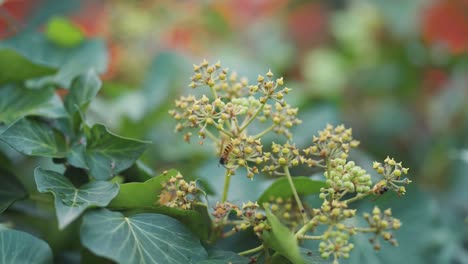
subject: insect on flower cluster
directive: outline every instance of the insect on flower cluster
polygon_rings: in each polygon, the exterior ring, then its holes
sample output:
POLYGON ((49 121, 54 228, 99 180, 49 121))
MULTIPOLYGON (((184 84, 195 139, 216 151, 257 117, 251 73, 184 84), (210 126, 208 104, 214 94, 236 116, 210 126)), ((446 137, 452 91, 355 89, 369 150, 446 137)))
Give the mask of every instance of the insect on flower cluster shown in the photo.
MULTIPOLYGON (((303 122, 297 118, 298 108, 290 107, 285 98, 292 90, 284 86, 283 78, 274 78, 274 74, 269 70, 265 75, 259 75, 253 84, 226 68, 222 68, 220 63, 211 64, 205 61, 193 67, 194 73, 191 78, 190 88, 196 89, 205 86, 209 92, 201 96, 188 95, 180 97, 175 103, 176 108, 169 112, 177 122, 175 131, 184 133, 184 140, 189 142, 195 133, 202 144, 207 138, 212 140, 219 151, 219 164, 225 168, 225 181, 222 200, 215 205, 212 213, 214 241, 251 228, 262 242, 265 232, 272 232, 273 226, 265 214, 265 210, 273 213, 285 227, 290 229, 298 243, 304 240, 319 240, 319 255, 325 259, 333 258, 333 263, 338 263, 339 259, 348 257, 355 246, 352 242, 353 236, 358 233, 369 233, 373 235, 369 240, 377 251, 381 248, 379 238, 395 246, 399 244, 391 231, 401 227, 400 221, 392 216, 392 209, 381 210, 376 206, 371 213, 364 213, 362 217, 367 226, 358 226, 348 219, 361 217, 351 203, 367 197, 378 197, 395 191, 399 197, 405 194, 407 185, 412 182, 402 176, 407 174, 409 169, 388 156, 383 162, 374 162, 373 167, 381 177, 375 184, 369 172, 348 157, 351 150, 358 147, 360 142, 353 138, 352 130, 342 125, 333 126, 329 124, 315 135, 311 135, 311 145, 302 148, 297 147, 293 140, 291 128, 303 122), (244 168, 249 179, 253 179, 256 174, 262 173, 287 178, 290 196, 271 196, 267 203, 260 204, 250 201, 239 206, 227 201, 230 178, 240 168, 244 168), (302 201, 301 194, 309 194, 307 190, 298 191, 294 183, 294 178, 289 169, 301 166, 305 170, 312 168, 323 170, 323 181, 320 186, 318 197, 321 201, 319 208, 313 208, 302 201), (262 140, 269 132, 283 136, 285 142, 265 144, 262 140)), ((196 183, 188 183, 178 176, 169 180, 164 186, 160 198, 160 203, 167 206, 190 209, 196 199, 190 199, 186 197, 196 197, 196 183)), ((239 253, 255 259, 262 254, 269 254, 268 243, 264 243, 256 248, 239 253)))

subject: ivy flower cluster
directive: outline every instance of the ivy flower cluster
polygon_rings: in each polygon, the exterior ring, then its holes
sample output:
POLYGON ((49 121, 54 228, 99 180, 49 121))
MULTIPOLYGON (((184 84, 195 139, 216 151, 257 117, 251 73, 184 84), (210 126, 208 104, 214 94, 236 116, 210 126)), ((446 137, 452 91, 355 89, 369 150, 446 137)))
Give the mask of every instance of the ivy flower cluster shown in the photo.
POLYGON ((220 148, 219 153, 225 163, 227 171, 225 175, 233 175, 237 169, 241 167, 246 169, 248 178, 253 178, 259 171, 257 167, 269 159, 268 155, 263 153, 260 138, 271 132, 278 134, 290 139, 292 135, 290 129, 302 122, 297 117, 298 109, 292 107, 286 103, 285 96, 292 90, 284 86, 283 78, 274 78, 274 74, 269 70, 264 76, 259 75, 255 83, 250 85, 246 78, 240 78, 235 72, 231 73, 228 68, 222 68, 219 62, 212 64, 205 60, 199 64, 193 66, 194 73, 191 78, 190 87, 194 89, 205 87, 209 87, 209 95, 204 95, 197 97, 193 95, 183 96, 174 102, 176 108, 169 111, 170 115, 178 122, 175 129, 178 132, 185 132, 184 137, 185 141, 189 142, 193 135, 197 134, 201 145, 208 136, 220 148), (254 122, 258 123, 257 127, 264 126, 264 130, 256 134, 250 134, 248 129, 254 122))
MULTIPOLYGON (((222 200, 215 205, 212 213, 215 231, 214 236, 226 237, 251 228, 260 239, 272 228, 268 223, 263 209, 268 208, 294 235, 297 240, 319 240, 319 252, 324 259, 333 258, 333 263, 338 263, 340 258, 348 258, 355 244, 351 243, 352 236, 358 233, 370 233, 374 235, 370 240, 376 250, 380 249, 379 238, 382 238, 394 246, 398 244, 391 231, 400 228, 400 221, 392 216, 391 210, 387 209, 382 213, 377 207, 371 212, 363 215, 368 227, 352 226, 348 220, 357 217, 357 210, 349 206, 354 202, 373 195, 380 196, 390 190, 394 191, 400 196, 406 193, 405 186, 412 182, 407 178, 402 178, 409 170, 388 156, 382 163, 374 162, 373 167, 382 178, 374 184, 371 177, 361 166, 348 159, 350 150, 359 146, 360 142, 354 139, 352 130, 342 125, 334 126, 330 124, 313 136, 311 145, 301 149, 293 143, 291 128, 302 123, 297 117, 299 109, 290 106, 284 99, 292 90, 285 87, 283 78, 274 78, 274 74, 269 70, 265 75, 259 75, 253 84, 226 68, 222 68, 220 63, 211 64, 205 60, 194 67, 194 72, 189 86, 194 89, 205 87, 209 88, 209 92, 201 96, 188 95, 180 97, 175 103, 176 108, 169 112, 177 122, 176 132, 185 132, 184 139, 189 143, 192 136, 197 134, 202 144, 206 138, 213 141, 219 150, 219 163, 225 167, 225 179, 222 200), (250 180, 260 172, 287 178, 292 194, 290 198, 273 197, 261 207, 255 202, 247 202, 240 207, 226 201, 231 177, 240 168, 245 169, 250 180), (320 188, 319 198, 323 200, 320 208, 310 208, 302 202, 289 169, 298 166, 323 168, 324 187, 320 188), (286 143, 273 143, 268 147, 264 147, 261 139, 270 132, 284 136, 286 143), (251 134, 253 125, 256 130, 263 128, 259 133, 251 134), (223 233, 229 227, 233 228, 223 233)), ((190 191, 192 185, 176 177, 164 186, 160 199, 170 206, 190 208, 192 202, 185 197, 195 194, 190 191)), ((243 255, 256 254, 269 245, 263 244, 257 247, 238 254, 243 255)))
POLYGON ((258 204, 250 201, 244 204, 243 204, 241 208, 231 203, 227 202, 221 203, 217 203, 212 214, 214 217, 214 221, 215 225, 219 227, 223 227, 232 225, 233 227, 230 231, 224 234, 223 237, 226 237, 234 234, 240 231, 244 231, 248 229, 248 228, 252 228, 255 233, 258 237, 261 237, 264 230, 268 230, 270 228, 266 221, 266 217, 258 204))
POLYGON ((179 172, 175 177, 171 177, 167 182, 162 182, 162 188, 161 192, 159 196, 159 204, 169 207, 178 208, 185 210, 189 210, 192 209, 194 204, 198 202, 197 195, 200 191, 197 187, 195 181, 187 182, 184 180, 182 175, 179 172))

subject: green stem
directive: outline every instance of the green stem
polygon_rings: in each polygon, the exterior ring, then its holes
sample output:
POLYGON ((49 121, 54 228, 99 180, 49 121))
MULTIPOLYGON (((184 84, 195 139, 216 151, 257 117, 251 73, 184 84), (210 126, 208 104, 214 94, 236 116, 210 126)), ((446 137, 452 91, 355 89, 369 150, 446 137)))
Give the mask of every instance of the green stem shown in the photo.
POLYGON ((266 102, 262 104, 257 110, 251 118, 241 126, 238 132, 240 134, 249 124, 250 126, 250 124, 258 115, 263 109, 266 103, 266 102))
POLYGON ((262 137, 266 134, 270 132, 275 126, 276 128, 276 126, 274 123, 273 125, 269 127, 263 131, 254 136, 254 139, 257 139, 262 137))
POLYGON ((217 93, 214 87, 215 86, 211 86, 210 89, 214 97, 214 99, 217 99, 218 98, 217 93))
POLYGON ((222 198, 221 202, 223 203, 226 202, 228 194, 230 183, 231 176, 230 175, 230 170, 228 169, 226 169, 224 184, 224 186, 222 198))
POLYGON ((260 251, 264 249, 264 245, 263 244, 255 248, 248 250, 238 253, 239 255, 243 256, 252 254, 260 251))
POLYGON ((308 220, 305 210, 301 201, 298 194, 291 176, 288 166, 283 166, 283 169, 287 178, 294 196, 299 208, 302 215, 304 224, 308 222, 308 220))
POLYGON ((376 228, 356 228, 354 229, 358 232, 364 232, 371 233, 376 232, 376 228))
POLYGON ((322 236, 316 236, 304 235, 300 238, 297 239, 312 240, 320 240, 324 237, 322 236))
POLYGON ((358 195, 349 199, 342 201, 348 204, 364 198, 373 193, 372 190, 369 191, 363 194, 358 195))
POLYGON ((304 237, 305 233, 310 230, 313 226, 313 222, 311 221, 310 221, 298 230, 295 235, 296 239, 298 239, 302 237, 304 237))

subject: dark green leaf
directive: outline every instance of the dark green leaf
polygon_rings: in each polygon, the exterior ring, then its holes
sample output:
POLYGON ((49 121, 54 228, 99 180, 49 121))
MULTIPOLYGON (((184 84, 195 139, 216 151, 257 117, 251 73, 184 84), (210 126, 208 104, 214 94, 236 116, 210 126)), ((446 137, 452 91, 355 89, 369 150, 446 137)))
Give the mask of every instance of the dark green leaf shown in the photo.
POLYGON ((22 183, 9 171, 0 167, 0 176, 1 180, 0 189, 0 214, 5 210, 13 203, 17 200, 24 198, 26 195, 26 191, 22 183))
POLYGON ((84 40, 84 36, 80 29, 76 26, 69 20, 63 17, 52 17, 47 25, 45 32, 49 40, 60 46, 65 47, 71 47, 75 46, 79 44, 84 40))
POLYGON ((95 39, 85 41, 73 48, 66 48, 58 46, 53 43, 44 36, 39 33, 30 33, 18 35, 0 43, 0 48, 8 49, 12 49, 26 58, 33 63, 52 68, 58 69, 58 72, 54 75, 44 77, 37 80, 28 80, 28 85, 35 87, 41 87, 46 84, 56 84, 63 87, 70 87, 71 82, 75 77, 92 69, 102 74, 106 69, 107 65, 107 53, 104 41, 95 39))
POLYGON ((63 229, 81 215, 87 208, 97 206, 102 207, 107 206, 112 199, 117 195, 119 189, 119 185, 108 182, 98 181, 88 183, 77 189, 66 177, 56 172, 37 168, 34 172, 35 179, 38 191, 42 193, 49 192, 53 194, 55 199, 55 207, 60 229, 63 229))
POLYGON ((91 176, 99 180, 106 180, 111 178, 120 172, 130 167, 141 155, 145 151, 149 144, 149 142, 145 142, 118 136, 108 131, 105 126, 98 124, 93 126, 87 135, 87 142, 85 155, 84 155, 87 166, 89 168, 91 176))
POLYGON ((35 156, 40 156, 61 158, 65 157, 66 149, 66 144, 63 136, 45 124, 39 121, 23 118, 13 124, 5 131, 0 135, 0 139, 4 141, 12 147, 23 154, 35 156))
POLYGON ((9 49, 4 49, 0 48, 0 84, 12 82, 23 81, 31 78, 35 78, 44 76, 51 75, 57 72, 57 68, 50 67, 33 62, 24 57, 13 50, 9 49))
POLYGON ((66 116, 65 110, 61 101, 52 88, 44 88, 39 90, 35 89, 30 89, 17 85, 7 85, 9 86, 0 87, 0 122, 11 123, 27 115, 41 116, 49 118, 57 118, 66 116))
POLYGON ((119 193, 111 202, 108 207, 112 209, 121 210, 135 210, 143 212, 152 212, 165 214, 177 219, 183 223, 201 238, 206 239, 210 229, 211 221, 208 215, 207 207, 203 205, 199 205, 195 206, 194 210, 183 210, 159 205, 159 196, 161 192, 163 182, 167 182, 170 178, 178 174, 178 172, 174 170, 171 171, 156 177, 150 179, 145 182, 136 182, 121 184, 119 193))
POLYGON ((241 256, 234 252, 215 249, 208 251, 208 259, 200 261, 196 264, 224 264, 228 263, 235 264, 248 264, 250 263, 250 259, 241 256))
POLYGON ((196 263, 199 261, 207 258, 207 254, 197 238, 178 221, 167 216, 158 214, 138 214, 130 217, 126 217, 122 214, 118 212, 114 212, 104 209, 88 212, 84 217, 81 232, 81 240, 84 246, 96 254, 102 256, 106 257, 121 263, 131 264, 134 263, 159 263, 163 264, 170 263, 177 264, 196 263))
POLYGON ((298 264, 305 263, 301 255, 297 240, 294 235, 287 227, 282 224, 276 216, 272 214, 270 210, 267 208, 265 209, 266 213, 268 222, 271 227, 271 231, 264 231, 263 233, 264 241, 266 245, 285 257, 293 263, 298 264))
POLYGON ((0 229, 0 264, 25 264, 27 263, 48 264, 52 263, 52 251, 47 243, 27 233, 14 230, 4 229, 0 229))
MULTIPOLYGON (((280 197, 285 198, 292 197, 293 195, 288 179, 284 177, 279 179, 272 183, 268 189, 264 191, 262 195, 259 198, 257 203, 262 204, 269 201, 270 197, 280 197)), ((299 195, 308 195, 320 192, 320 188, 325 187, 325 183, 321 181, 312 180, 307 177, 303 176, 293 177, 293 182, 299 195)))

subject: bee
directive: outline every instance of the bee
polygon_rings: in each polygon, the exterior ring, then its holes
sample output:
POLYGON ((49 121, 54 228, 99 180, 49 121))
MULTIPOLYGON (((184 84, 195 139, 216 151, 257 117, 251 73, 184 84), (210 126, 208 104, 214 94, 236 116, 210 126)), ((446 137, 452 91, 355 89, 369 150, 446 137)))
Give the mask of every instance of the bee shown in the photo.
POLYGON ((220 164, 225 167, 229 161, 229 156, 232 151, 233 147, 233 146, 232 142, 230 142, 225 146, 221 145, 221 151, 219 160, 219 164, 220 164))
POLYGON ((387 186, 385 181, 380 181, 372 188, 372 192, 376 195, 380 196, 384 194, 388 191, 389 191, 389 187, 387 186))

